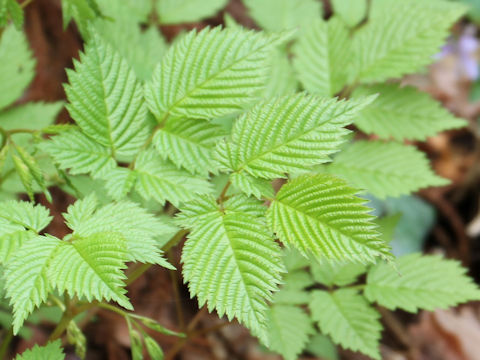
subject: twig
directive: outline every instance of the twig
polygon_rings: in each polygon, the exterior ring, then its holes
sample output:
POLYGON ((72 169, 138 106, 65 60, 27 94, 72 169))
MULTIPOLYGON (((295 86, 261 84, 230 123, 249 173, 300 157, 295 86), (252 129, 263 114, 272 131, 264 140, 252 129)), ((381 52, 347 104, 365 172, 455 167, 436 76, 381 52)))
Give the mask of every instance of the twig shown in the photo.
POLYGON ((378 306, 377 305, 377 309, 382 316, 382 318, 387 326, 395 335, 402 344, 407 348, 411 347, 412 342, 404 327, 400 321, 396 317, 392 312, 382 307, 378 306))

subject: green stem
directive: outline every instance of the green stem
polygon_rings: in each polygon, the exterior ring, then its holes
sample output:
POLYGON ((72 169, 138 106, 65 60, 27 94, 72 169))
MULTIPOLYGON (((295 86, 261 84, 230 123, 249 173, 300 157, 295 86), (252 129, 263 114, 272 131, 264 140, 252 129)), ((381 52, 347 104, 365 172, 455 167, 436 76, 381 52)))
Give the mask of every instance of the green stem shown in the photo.
POLYGON ((0 346, 0 359, 6 359, 7 352, 12 339, 13 339, 13 327, 11 327, 6 334, 0 346))
POLYGON ((112 305, 105 303, 97 303, 96 306, 113 312, 118 314, 123 317, 128 318, 129 316, 129 314, 127 312, 120 309, 112 305))

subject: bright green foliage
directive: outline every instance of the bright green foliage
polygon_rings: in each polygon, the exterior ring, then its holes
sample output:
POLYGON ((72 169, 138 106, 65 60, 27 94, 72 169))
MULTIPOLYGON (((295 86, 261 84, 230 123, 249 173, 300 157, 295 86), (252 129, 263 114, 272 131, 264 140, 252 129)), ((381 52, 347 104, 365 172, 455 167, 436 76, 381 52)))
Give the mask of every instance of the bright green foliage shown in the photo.
POLYGON ((286 36, 274 35, 267 36, 261 33, 239 29, 228 29, 222 30, 218 27, 213 29, 206 29, 199 32, 192 31, 173 44, 154 73, 153 78, 146 86, 145 95, 149 108, 161 124, 170 116, 206 119, 223 116, 238 111, 255 100, 266 83, 268 74, 267 59, 273 46, 279 42, 286 40, 286 36))
POLYGON ((74 345, 75 349, 75 353, 81 358, 79 359, 85 359, 86 353, 86 338, 80 329, 75 321, 70 321, 67 328, 67 339, 69 343, 74 345))
POLYGON ((62 7, 63 25, 65 29, 73 18, 74 19, 79 29, 83 36, 87 36, 89 23, 97 17, 102 15, 98 6, 96 0, 62 0, 61 3, 62 7))
POLYGON ((362 264, 350 262, 341 262, 329 260, 323 260, 319 261, 311 262, 311 270, 313 278, 317 281, 329 287, 335 286, 343 286, 348 285, 356 281, 358 277, 366 272, 367 268, 362 264))
MULTIPOLYGON (((46 127, 53 124, 56 117, 64 105, 62 102, 47 103, 39 102, 31 102, 24 105, 14 107, 0 113, 0 126, 4 129, 8 130, 21 128, 35 130, 41 130, 46 127)), ((15 134, 16 139, 21 136, 26 136, 23 134, 15 134)))
POLYGON ((342 289, 331 293, 324 291, 317 291, 313 292, 313 299, 309 306, 312 313, 312 318, 317 321, 322 333, 330 335, 333 340, 346 348, 364 353, 375 359, 380 359, 380 355, 378 347, 381 334, 382 326, 379 320, 380 314, 370 306, 365 299, 354 290, 350 289, 342 289))
POLYGON ((268 211, 267 216, 270 226, 282 242, 294 246, 304 254, 312 254, 319 258, 325 258, 346 261, 374 262, 377 256, 391 258, 388 246, 378 239, 372 216, 368 214, 368 208, 364 206, 365 200, 355 196, 357 190, 348 187, 345 182, 328 175, 305 175, 289 182, 281 188, 268 211))
POLYGON ((0 68, 0 109, 7 107, 20 97, 33 78, 35 62, 32 58, 31 52, 28 46, 27 39, 23 32, 15 29, 11 24, 1 33, 0 42, 0 64, 3 64, 0 68))
MULTIPOLYGON (((117 0, 95 0, 103 14, 111 19, 111 21, 121 23, 125 25, 124 31, 129 31, 125 28, 133 23, 137 24, 140 23, 147 23, 154 2, 151 0, 123 0, 120 2, 117 0)), ((129 44, 133 46, 134 44, 129 44)))
POLYGON ((442 0, 434 1, 398 0, 373 0, 369 22, 359 30, 354 36, 352 61, 355 63, 353 73, 356 79, 362 82, 378 82, 393 78, 397 78, 409 73, 416 72, 432 62, 433 57, 444 43, 450 27, 465 11, 465 7, 459 4, 442 0))
POLYGON ((132 23, 132 21, 122 22, 118 20, 114 22, 107 20, 100 20, 95 23, 95 29, 106 41, 122 55, 136 74, 139 79, 144 81, 149 80, 156 66, 167 49, 167 45, 164 39, 156 28, 150 27, 143 32, 136 23, 132 23))
POLYGON ((310 335, 314 333, 314 329, 310 318, 303 310, 296 306, 278 305, 273 305, 269 310, 267 314, 268 322, 268 334, 270 342, 270 348, 282 355, 285 360, 296 360, 298 355, 302 351, 306 344, 310 335))
POLYGON ((228 1, 226 0, 157 0, 157 6, 159 21, 163 24, 173 24, 198 21, 215 15, 218 11, 225 7, 228 1))
POLYGON ((137 172, 131 170, 131 169, 123 167, 117 167, 104 174, 105 187, 109 196, 114 200, 119 200, 123 199, 130 193, 134 186, 137 179, 137 172))
POLYGON ((27 241, 15 252, 15 256, 7 263, 7 267, 5 273, 7 295, 10 299, 10 303, 13 307, 14 313, 13 329, 15 334, 18 332, 24 321, 32 311, 46 300, 51 288, 48 276, 48 267, 55 251, 61 241, 52 237, 37 236, 31 238, 27 241))
POLYGON ((298 0, 294 1, 288 0, 242 0, 249 10, 251 16, 261 28, 270 31, 279 31, 292 29, 302 26, 311 21, 320 17, 322 13, 321 2, 314 0, 298 0))
POLYGON ((271 300, 271 292, 277 289, 283 267, 281 262, 280 249, 265 225, 264 218, 258 216, 255 204, 240 195, 225 202, 220 210, 213 197, 204 197, 183 208, 180 218, 182 225, 191 229, 183 250, 182 258, 184 279, 189 283, 190 294, 197 295, 200 307, 207 302, 209 311, 215 308, 220 316, 227 315, 229 319, 235 317, 266 342, 264 333, 266 324, 265 313, 267 309, 266 301, 271 300))
POLYGON ((116 163, 112 156, 110 149, 93 140, 78 129, 72 129, 52 138, 51 140, 42 144, 40 148, 52 156, 56 163, 58 163, 61 169, 69 169, 71 175, 87 173, 91 173, 95 178, 103 174, 108 173, 114 168, 116 163))
POLYGON ((247 195, 257 197, 255 198, 260 199, 263 197, 271 198, 275 195, 270 181, 264 179, 260 179, 253 177, 248 174, 244 172, 237 172, 230 175, 230 180, 233 186, 247 195))
POLYGON ((156 237, 171 230, 171 225, 165 224, 159 219, 146 211, 137 204, 128 201, 124 201, 116 203, 111 203, 99 208, 96 198, 92 195, 82 200, 80 200, 68 208, 68 213, 64 215, 68 226, 74 231, 73 235, 80 238, 93 236, 98 233, 116 234, 119 238, 124 238, 125 244, 128 251, 127 260, 159 264, 169 268, 173 268, 161 257, 161 252, 157 245, 156 237))
POLYGON ((447 185, 448 181, 434 174, 424 153, 418 151, 415 147, 394 143, 358 141, 349 146, 337 156, 329 167, 330 172, 344 178, 356 186, 367 190, 374 195, 380 198, 390 196, 395 197, 408 194, 424 187, 447 185))
POLYGON ((202 120, 178 119, 170 119, 154 136, 153 143, 160 155, 164 159, 169 158, 177 167, 182 167, 194 174, 197 173, 205 176, 214 169, 213 158, 213 150, 216 144, 222 137, 225 133, 221 126, 202 120))
POLYGON ((294 64, 298 77, 305 89, 311 93, 326 96, 332 96, 341 90, 347 81, 348 72, 347 71, 351 63, 351 56, 350 41, 348 29, 344 23, 338 17, 333 17, 327 22, 320 18, 317 19, 304 28, 300 34, 298 40, 293 49, 294 56, 294 64))
POLYGON ((260 103, 238 119, 232 131, 231 139, 220 143, 217 149, 219 160, 225 170, 240 172, 244 171, 253 176, 268 179, 284 177, 286 173, 296 170, 309 170, 314 165, 330 161, 329 155, 337 151, 340 144, 344 141, 343 136, 349 132, 343 126, 349 125, 356 113, 369 103, 372 98, 355 101, 338 101, 334 99, 323 99, 303 94, 299 94, 292 96, 284 96, 260 103))
POLYGON ((264 98, 270 98, 295 93, 298 87, 298 83, 292 66, 285 51, 280 49, 272 51, 271 62, 270 72, 264 93, 264 98))
POLYGON ((6 202, 2 202, 0 208, 0 218, 8 222, 13 225, 20 226, 27 230, 30 230, 37 234, 44 229, 50 222, 52 218, 46 208, 40 205, 34 205, 33 203, 25 202, 8 201, 6 202))
POLYGON ((48 267, 48 277, 51 284, 61 292, 67 292, 71 297, 75 295, 86 298, 90 302, 94 299, 101 300, 112 300, 129 309, 134 309, 125 295, 126 292, 123 281, 126 277, 122 270, 126 268, 126 262, 129 256, 125 239, 119 233, 103 233, 98 228, 95 234, 84 237, 76 237, 72 242, 61 242, 57 247, 55 254, 48 267))
POLYGON ((151 359, 163 359, 164 354, 160 346, 159 345, 152 337, 144 335, 144 338, 145 346, 149 355, 150 355, 151 359))
POLYGON ((167 200, 176 205, 183 202, 194 199, 199 194, 209 193, 211 190, 210 185, 207 181, 200 177, 194 176, 187 172, 178 168, 172 163, 166 160, 162 160, 160 155, 155 150, 148 150, 140 154, 135 164, 135 170, 137 174, 137 179, 135 187, 142 197, 149 201, 152 197, 162 205, 167 200))
POLYGON ((400 308, 407 311, 415 312, 419 309, 434 310, 438 308, 445 308, 479 298, 480 292, 477 287, 470 278, 466 276, 466 270, 456 261, 443 259, 439 256, 422 256, 418 253, 398 258, 396 268, 386 264, 379 264, 371 269, 368 274, 365 295, 370 301, 374 301, 390 309, 400 308))
POLYGON ((20 30, 23 25, 24 21, 24 16, 22 8, 19 3, 15 0, 0 0, 0 27, 5 26, 8 22, 9 19, 11 19, 16 28, 20 30))
POLYGON ((368 5, 367 0, 358 0, 354 1, 348 0, 332 0, 332 4, 334 13, 338 15, 349 27, 354 27, 360 23, 366 17, 367 13, 368 5))
POLYGON ((126 61, 98 36, 94 34, 92 39, 88 42, 84 53, 80 55, 80 62, 74 61, 75 71, 67 71, 70 84, 65 86, 67 97, 70 102, 67 107, 71 115, 86 135, 100 144, 109 148, 112 156, 119 155, 129 156, 135 153, 143 144, 148 136, 148 128, 146 124, 146 116, 147 112, 142 95, 142 88, 133 71, 129 69, 126 61))
POLYGON ((467 121, 455 117, 427 94, 419 91, 412 87, 400 87, 394 84, 383 84, 379 85, 358 87, 354 92, 352 96, 366 96, 378 93, 378 98, 367 108, 363 110, 355 121, 355 125, 368 134, 375 134, 384 139, 393 138, 397 140, 407 139, 416 140, 424 140, 440 131, 467 126, 467 121))
POLYGON ((32 348, 23 352, 21 355, 17 355, 16 360, 64 360, 65 356, 61 348, 61 340, 48 343, 46 346, 39 347, 41 346, 36 345, 32 348))

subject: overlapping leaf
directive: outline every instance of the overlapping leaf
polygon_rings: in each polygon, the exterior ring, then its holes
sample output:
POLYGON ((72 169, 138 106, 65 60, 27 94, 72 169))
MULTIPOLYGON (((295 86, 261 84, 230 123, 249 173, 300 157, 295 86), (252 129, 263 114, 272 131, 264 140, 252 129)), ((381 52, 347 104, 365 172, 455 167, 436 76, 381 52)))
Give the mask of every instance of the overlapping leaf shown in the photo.
POLYGON ((373 98, 368 98, 357 101, 338 101, 334 99, 320 99, 316 97, 303 94, 292 96, 279 97, 273 100, 262 102, 240 117, 235 124, 230 140, 219 143, 217 148, 218 158, 222 165, 224 170, 238 172, 245 171, 255 177, 269 179, 284 177, 286 173, 296 170, 308 170, 314 165, 330 161, 329 156, 338 150, 338 146, 344 141, 343 136, 349 132, 344 127, 352 121, 355 114, 368 104, 373 98))
POLYGON ((165 126, 158 130, 153 139, 153 143, 160 155, 164 159, 170 159, 177 167, 182 167, 191 172, 206 175, 210 172, 214 172, 213 157, 213 150, 216 144, 224 134, 224 130, 219 126, 203 120, 177 119, 173 119, 166 122, 165 126))
POLYGON ((67 107, 71 115, 85 134, 102 145, 109 148, 112 155, 134 155, 143 144, 148 136, 148 127, 146 123, 147 110, 143 100, 141 84, 136 78, 134 73, 128 66, 127 62, 95 33, 92 38, 87 44, 85 52, 80 55, 80 61, 74 61, 75 71, 67 70, 69 82, 65 89, 69 103, 67 107))
POLYGON ((357 190, 347 186, 345 182, 329 175, 305 175, 289 182, 280 189, 266 214, 270 225, 281 241, 298 249, 305 255, 312 254, 319 258, 326 258, 343 261, 348 260, 367 262, 374 262, 377 256, 391 258, 388 246, 378 239, 378 235, 372 222, 373 217, 368 214, 369 209, 363 205, 366 201, 356 196, 357 190))
POLYGON ((64 360, 65 356, 61 348, 61 340, 56 341, 47 343, 47 345, 41 347, 41 346, 36 345, 32 348, 25 351, 20 355, 16 356, 15 360, 64 360))
POLYGON ((134 309, 125 294, 124 281, 126 277, 123 271, 126 267, 128 256, 126 239, 117 233, 106 233, 98 232, 83 238, 77 238, 70 242, 62 242, 58 245, 53 257, 50 261, 48 268, 48 278, 51 284, 61 292, 66 292, 71 296, 85 297, 89 302, 95 300, 114 300, 127 309, 134 309))
POLYGON ((326 96, 331 96, 340 91, 348 79, 348 70, 351 63, 351 54, 349 33, 347 27, 340 19, 333 17, 327 22, 320 18, 317 19, 304 28, 300 34, 297 42, 293 49, 294 55, 294 65, 300 81, 305 89, 311 93, 326 96))
POLYGON ((213 29, 205 29, 199 32, 192 31, 173 44, 154 73, 153 78, 146 86, 145 93, 148 106, 159 122, 163 122, 170 116, 206 119, 218 117, 242 110, 243 107, 257 99, 267 80, 268 70, 268 57, 273 47, 281 41, 286 40, 286 36, 278 35, 267 36, 261 33, 240 29, 223 29, 218 27, 213 29))
POLYGON ((148 150, 140 154, 135 164, 135 170, 137 174, 137 179, 135 187, 142 197, 148 200, 152 198, 162 204, 167 200, 176 205, 183 202, 193 199, 199 194, 209 193, 211 190, 210 185, 207 181, 200 177, 192 175, 184 170, 178 169, 171 161, 162 160, 160 155, 155 150, 148 150))
POLYGON ((280 249, 267 229, 263 219, 258 214, 257 205, 252 207, 251 201, 241 196, 225 202, 220 210, 213 197, 204 197, 185 207, 180 217, 182 225, 192 229, 184 246, 182 256, 184 280, 189 282, 190 293, 197 296, 200 306, 207 303, 209 310, 216 309, 220 317, 225 313, 229 319, 235 317, 266 342, 265 332, 267 301, 272 299, 271 292, 276 290, 283 270, 280 249))

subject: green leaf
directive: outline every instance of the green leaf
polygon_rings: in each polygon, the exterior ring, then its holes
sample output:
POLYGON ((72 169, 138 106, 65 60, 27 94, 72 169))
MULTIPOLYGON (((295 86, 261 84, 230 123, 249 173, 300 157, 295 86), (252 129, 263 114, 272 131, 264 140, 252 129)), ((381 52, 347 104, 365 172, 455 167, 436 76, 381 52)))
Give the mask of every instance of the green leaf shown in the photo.
POLYGON ((367 134, 375 134, 384 139, 393 138, 397 140, 409 139, 414 140, 424 140, 440 131, 462 127, 468 125, 465 120, 457 118, 450 113, 438 102, 433 99, 427 94, 419 91, 413 87, 407 86, 402 88, 395 84, 383 84, 379 85, 358 87, 351 96, 366 96, 379 93, 378 98, 367 108, 361 111, 354 124, 367 134))
POLYGON ((248 196, 253 196, 260 200, 263 196, 271 199, 274 195, 274 191, 270 181, 263 179, 259 179, 255 178, 244 172, 240 173, 232 173, 230 176, 230 180, 233 186, 239 190, 243 192, 248 196))
POLYGON ((384 198, 388 196, 396 197, 409 194, 423 188, 431 186, 440 186, 448 184, 448 180, 440 177, 431 170, 429 162, 424 153, 419 151, 413 146, 409 146, 393 142, 387 143, 376 141, 358 141, 350 145, 337 156, 328 168, 329 172, 344 178, 355 186, 367 190, 374 195, 380 198, 384 198))
POLYGON ((144 335, 144 338, 145 346, 149 355, 150 355, 151 359, 159 360, 163 360, 164 358, 164 354, 159 344, 151 337, 147 335, 144 335))
POLYGON ((105 186, 109 196, 113 199, 118 201, 126 197, 128 193, 132 190, 135 184, 137 177, 137 173, 128 168, 121 167, 117 167, 102 175, 106 182, 105 186))
POLYGON ((184 207, 180 216, 184 225, 188 224, 191 231, 184 246, 182 256, 184 280, 189 282, 190 293, 198 297, 199 307, 207 303, 209 311, 216 309, 220 317, 226 314, 230 321, 234 316, 265 342, 269 342, 265 336, 267 302, 273 298, 271 292, 276 290, 281 279, 280 274, 284 269, 281 259, 281 252, 267 228, 262 217, 256 216, 256 210, 251 210, 250 200, 239 201, 245 197, 235 197, 223 203, 223 209, 219 208, 213 197, 204 197, 184 207))
POLYGON ((270 342, 270 349, 282 355, 285 360, 296 360, 308 341, 309 336, 315 332, 311 321, 308 315, 301 309, 295 306, 277 305, 273 305, 269 310, 267 314, 268 322, 268 335, 270 342))
POLYGON ((165 126, 158 130, 153 139, 153 143, 159 154, 164 159, 170 159, 176 166, 184 168, 194 174, 197 173, 207 177, 209 172, 214 172, 213 155, 213 150, 217 142, 225 135, 225 131, 219 126, 203 120, 179 119, 172 119, 166 122, 165 126))
MULTIPOLYGON (((11 108, 0 113, 0 126, 6 130, 19 129, 40 130, 54 123, 55 119, 63 106, 63 102, 54 102, 50 103, 38 102, 29 102, 29 103, 11 108)), ((12 136, 16 136, 20 134, 15 134, 12 136)))
POLYGON ((325 258, 343 261, 348 260, 352 261, 375 262, 377 256, 391 258, 388 246, 378 239, 378 234, 372 221, 374 217, 368 214, 369 208, 363 205, 366 201, 356 196, 357 190, 348 187, 344 181, 325 174, 312 176, 308 175, 302 176, 290 181, 279 190, 267 213, 267 218, 270 226, 284 244, 295 246, 303 255, 312 254, 321 259, 325 258))
MULTIPOLYGON (((126 21, 121 21, 115 17, 115 21, 107 20, 98 20, 95 24, 96 31, 117 51, 122 55, 134 71, 138 78, 144 81, 149 80, 155 68, 167 50, 167 44, 158 29, 152 26, 143 31, 133 19, 126 21)), ((122 7, 125 4, 121 3, 122 7)))
POLYGON ((438 308, 445 308, 469 301, 480 299, 480 291, 473 281, 466 275, 467 269, 463 268, 459 262, 452 260, 446 260, 439 256, 423 256, 419 254, 412 254, 398 258, 395 268, 388 264, 378 264, 369 271, 367 278, 367 285, 365 289, 365 295, 370 301, 374 301, 392 310, 398 308, 411 312, 415 312, 419 309, 434 310, 438 308))
POLYGON ((7 267, 5 271, 6 287, 6 291, 14 310, 13 332, 17 334, 24 321, 33 310, 41 304, 46 301, 51 288, 47 273, 49 265, 57 248, 61 244, 60 240, 53 237, 37 236, 31 238, 22 245, 15 253, 14 257, 7 263, 7 267))
POLYGON ((15 149, 21 160, 26 167, 28 171, 33 179, 45 193, 46 190, 47 192, 44 176, 40 167, 37 162, 35 158, 23 148, 19 146, 15 146, 15 149))
POLYGON ((37 344, 32 348, 25 351, 20 355, 16 356, 15 360, 64 360, 65 356, 61 347, 61 340, 57 340, 53 342, 49 342, 46 346, 41 347, 37 344))
POLYGON ((380 360, 379 345, 379 340, 381 336, 382 326, 379 321, 380 315, 377 311, 370 307, 366 300, 354 290, 350 289, 342 289, 331 293, 324 291, 317 291, 313 292, 313 299, 309 306, 312 314, 312 318, 317 321, 322 333, 330 335, 333 341, 341 345, 345 348, 355 351, 359 351, 376 359, 380 360))
POLYGON ((271 63, 270 72, 263 97, 267 99, 279 96, 296 93, 298 87, 298 83, 292 66, 289 60, 289 57, 286 51, 287 50, 275 49, 271 56, 271 63))
POLYGON ((324 259, 316 262, 312 262, 311 267, 312 276, 317 281, 329 287, 336 285, 341 287, 342 286, 348 285, 356 281, 358 277, 366 272, 367 268, 362 264, 347 262, 341 262, 324 259))
POLYGON ((249 14, 261 28, 270 31, 275 32, 297 28, 309 23, 309 22, 322 16, 322 10, 321 3, 315 0, 298 0, 294 1, 288 0, 243 0, 243 2, 249 10, 249 14))
POLYGON ((293 48, 294 58, 293 63, 299 79, 305 89, 311 93, 326 96, 332 96, 341 90, 347 82, 348 70, 351 63, 351 41, 349 35, 348 29, 344 23, 336 17, 333 17, 327 22, 320 18, 317 19, 304 28, 300 34, 297 42, 293 48))
MULTIPOLYGON (((140 23, 147 23, 153 7, 153 3, 152 0, 123 0, 120 2, 117 0, 96 0, 101 12, 106 16, 113 19, 115 21, 123 24, 140 23)), ((127 31, 129 30, 125 29, 123 30, 127 31)))
POLYGON ((62 8, 63 26, 65 30, 73 17, 79 30, 81 34, 85 37, 88 32, 88 27, 89 23, 97 17, 101 15, 100 10, 97 5, 95 0, 62 0, 61 2, 62 8))
POLYGON ((125 263, 128 259, 127 245, 125 239, 117 233, 106 233, 97 228, 98 232, 83 238, 76 238, 70 242, 61 242, 49 264, 48 275, 51 284, 61 292, 66 292, 72 297, 76 295, 90 302, 94 299, 101 301, 107 301, 114 300, 127 309, 134 309, 126 295, 125 285, 123 281, 126 277, 122 270, 127 267, 125 263))
POLYGON ((331 341, 329 337, 321 334, 316 334, 311 338, 309 343, 307 344, 306 351, 324 360, 339 360, 338 350, 335 344, 331 341))
POLYGON ((214 15, 227 5, 228 0, 162 0, 158 2, 157 7, 159 20, 161 24, 178 24, 190 22, 195 22, 210 17, 214 15))
POLYGON ((109 148, 112 155, 129 156, 134 155, 145 142, 149 131, 146 121, 147 110, 143 100, 141 83, 136 79, 134 72, 130 70, 127 62, 95 33, 86 46, 84 53, 80 54, 80 61, 74 61, 75 71, 67 70, 68 78, 70 83, 64 87, 69 103, 66 108, 85 134, 102 145, 109 148))
POLYGON ((86 338, 82 331, 78 326, 74 320, 69 322, 67 329, 67 339, 69 343, 75 345, 75 352, 82 360, 85 359, 87 350, 86 346, 86 338))
POLYGON ((201 177, 192 175, 186 171, 178 169, 174 164, 168 161, 162 160, 160 155, 155 150, 147 150, 139 155, 135 164, 135 170, 138 176, 135 187, 142 197, 147 200, 154 199, 163 205, 167 200, 176 206, 180 203, 196 198, 198 194, 205 194, 211 191, 210 184, 201 177))
POLYGON ((15 169, 26 192, 30 200, 30 201, 34 201, 34 194, 33 183, 34 179, 28 167, 21 158, 17 156, 12 154, 12 158, 14 163, 15 169))
POLYGON ((288 40, 286 35, 275 35, 267 36, 261 33, 240 29, 222 29, 219 27, 212 29, 207 28, 199 32, 191 31, 173 44, 154 73, 152 80, 146 84, 145 95, 148 106, 159 122, 163 123, 169 116, 199 119, 208 119, 221 116, 240 111, 247 105, 255 101, 259 96, 267 81, 268 69, 268 57, 273 47, 282 41, 288 40))
POLYGON ((274 294, 273 302, 276 306, 278 304, 289 305, 304 305, 310 303, 310 293, 304 289, 316 284, 309 273, 304 269, 291 271, 287 268, 289 272, 284 275, 282 280, 283 284, 280 290, 274 294))
POLYGON ((33 203, 22 201, 7 201, 5 202, 0 202, 0 219, 4 219, 12 225, 18 225, 28 230, 38 233, 44 229, 52 220, 48 209, 41 205, 34 205, 33 203))
POLYGON ((330 161, 329 156, 338 150, 338 146, 344 142, 343 138, 349 131, 343 128, 352 121, 353 116, 372 100, 371 98, 360 101, 338 101, 334 99, 321 99, 303 94, 298 94, 294 96, 284 96, 260 103, 238 119, 232 132, 231 139, 217 144, 217 156, 224 171, 246 172, 252 176, 270 179, 285 177, 285 173, 297 170, 310 170, 312 166, 330 161))
POLYGON ((0 68, 0 110, 10 105, 22 95, 26 88, 30 83, 34 76, 34 72, 35 62, 32 57, 25 34, 21 30, 16 30, 13 25, 6 27, 1 35, 0 42, 0 64, 3 64, 0 68))
POLYGON ((69 206, 68 213, 64 215, 68 225, 74 232, 74 236, 82 237, 87 237, 92 236, 99 232, 112 234, 126 239, 127 255, 127 260, 158 264, 168 268, 172 268, 161 255, 162 253, 157 244, 156 237, 170 230, 171 225, 165 224, 158 218, 149 213, 137 204, 128 201, 124 201, 108 204, 98 209, 96 198, 92 195, 78 201, 73 205, 69 206))
POLYGON ((338 15, 349 27, 354 27, 358 25, 366 16, 368 7, 367 0, 358 0, 354 1, 346 0, 332 0, 332 4, 334 13, 338 15))
POLYGON ((403 1, 389 0, 374 0, 371 5, 372 11, 368 24, 357 31, 353 41, 354 53, 352 57, 355 78, 363 83, 379 82, 392 78, 397 78, 409 73, 417 72, 434 60, 434 55, 439 52, 440 46, 444 44, 446 38, 449 34, 449 28, 465 12, 466 8, 460 4, 441 0, 435 1, 427 1, 407 0, 403 1))
POLYGON ((115 167, 116 163, 112 156, 110 149, 89 138, 80 131, 76 129, 72 129, 62 133, 41 144, 40 148, 51 156, 59 165, 61 169, 69 169, 70 174, 74 175, 85 173, 91 173, 93 177, 98 177, 104 174, 108 174, 115 167))

